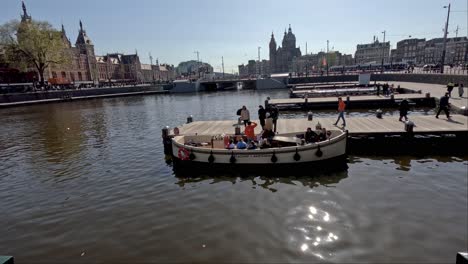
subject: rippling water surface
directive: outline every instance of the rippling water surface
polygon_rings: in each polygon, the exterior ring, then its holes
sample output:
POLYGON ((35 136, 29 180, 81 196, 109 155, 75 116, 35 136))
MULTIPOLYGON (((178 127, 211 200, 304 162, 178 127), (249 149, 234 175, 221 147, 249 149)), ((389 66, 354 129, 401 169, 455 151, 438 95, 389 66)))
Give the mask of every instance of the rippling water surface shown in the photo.
MULTIPOLYGON (((76 263, 205 262, 454 262, 456 252, 467 250, 467 183, 468 157, 377 157, 351 156, 347 171, 318 175, 311 170, 310 176, 233 174, 184 178, 173 173, 171 166, 166 163, 162 152, 161 127, 181 125, 191 113, 196 120, 215 120, 236 119, 235 111, 245 104, 256 118, 256 108, 268 96, 279 98, 288 96, 286 91, 270 92, 241 91, 193 95, 170 95, 106 99, 5 109, 0 109, 0 209, 0 255, 13 255, 18 263, 76 263)), ((282 118, 303 117, 305 113, 282 113, 282 118)), ((373 115, 373 111, 352 112, 350 115, 373 115)), ((433 109, 417 110, 418 114, 433 114, 433 109)), ((315 113, 319 116, 335 116, 332 111, 315 113)), ((385 115, 397 118, 395 112, 389 111, 385 115)))

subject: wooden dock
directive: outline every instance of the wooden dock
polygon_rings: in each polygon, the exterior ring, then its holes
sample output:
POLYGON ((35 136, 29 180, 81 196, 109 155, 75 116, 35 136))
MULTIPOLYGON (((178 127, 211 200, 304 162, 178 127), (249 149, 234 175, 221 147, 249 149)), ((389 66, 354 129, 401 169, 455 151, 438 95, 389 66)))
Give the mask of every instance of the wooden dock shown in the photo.
MULTIPOLYGON (((375 95, 353 96, 341 96, 347 105, 347 109, 353 108, 374 107, 389 107, 398 105, 399 101, 406 99, 419 105, 431 106, 435 106, 435 99, 429 94, 397 94, 392 96, 375 95)), ((266 105, 274 105, 280 109, 322 109, 337 108, 338 102, 337 97, 317 97, 313 98, 306 98, 308 99, 300 98, 276 99, 270 99, 265 102, 266 105)))
MULTIPOLYGON (((380 119, 374 116, 368 117, 354 117, 346 118, 347 125, 345 130, 348 130, 350 136, 359 135, 396 135, 407 134, 404 123, 399 121, 397 116, 390 117, 386 116, 380 119)), ((453 115, 451 120, 447 120, 442 114, 437 120, 433 115, 428 116, 424 115, 410 116, 410 120, 415 124, 413 133, 416 135, 431 134, 436 135, 466 133, 468 132, 468 117, 461 115, 453 115)), ((236 122, 234 119, 229 121, 198 121, 183 125, 179 127, 180 134, 185 135, 206 135, 229 134, 234 134, 236 122)), ((279 119, 277 126, 277 133, 298 133, 305 132, 308 127, 314 128, 318 122, 327 129, 338 129, 334 124, 337 118, 315 118, 311 121, 301 117, 301 119, 279 119)), ((260 125, 255 128, 255 133, 261 133, 260 125)))
MULTIPOLYGON (((410 121, 414 122, 413 132, 408 132, 405 128, 405 123, 398 121, 398 116, 385 116, 380 119, 374 116, 364 117, 351 117, 346 119, 347 123, 348 138, 347 153, 357 155, 422 155, 468 155, 468 148, 464 147, 468 139, 468 116, 455 115, 449 120, 442 116, 438 120, 434 116, 419 115, 410 117, 410 121)), ((238 123, 234 120, 227 121, 199 121, 179 126, 180 135, 206 135, 235 134, 235 127, 238 123)), ((277 133, 304 133, 309 126, 314 130, 317 123, 330 130, 343 128, 334 126, 335 118, 315 118, 311 121, 301 117, 301 119, 278 119, 277 133)), ((171 151, 171 141, 164 140, 164 129, 163 132, 163 142, 166 155, 171 151)), ((258 126, 255 130, 256 135, 262 131, 258 126)), ((173 136, 172 129, 168 136, 173 136)))

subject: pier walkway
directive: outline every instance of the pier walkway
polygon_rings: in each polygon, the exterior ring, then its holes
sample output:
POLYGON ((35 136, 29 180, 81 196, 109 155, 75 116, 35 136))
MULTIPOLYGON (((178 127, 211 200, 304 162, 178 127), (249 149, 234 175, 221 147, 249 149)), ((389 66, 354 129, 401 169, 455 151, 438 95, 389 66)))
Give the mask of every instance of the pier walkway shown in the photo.
MULTIPOLYGON (((368 117, 351 117, 346 119, 347 125, 346 129, 348 130, 350 136, 355 135, 399 135, 406 134, 404 123, 399 121, 397 116, 385 116, 381 119, 374 116, 368 117)), ((464 134, 468 133, 468 117, 461 115, 453 115, 451 120, 447 120, 447 118, 441 115, 438 120, 432 115, 417 115, 409 117, 415 123, 413 134, 418 135, 429 134, 433 135, 450 134, 464 134)), ((229 121, 199 121, 182 125, 179 129, 181 135, 205 135, 228 134, 234 134, 237 121, 231 120, 229 121)), ((315 128, 317 122, 327 129, 336 129, 337 127, 333 125, 336 121, 335 117, 331 118, 313 118, 312 122, 304 118, 300 119, 278 119, 277 133, 298 133, 305 132, 308 127, 315 128)), ((255 131, 257 134, 261 132, 261 126, 256 126, 255 131)), ((258 121, 253 121, 258 124, 258 121)), ((243 131, 243 124, 241 128, 243 131)))
MULTIPOLYGON (((447 89, 446 85, 433 84, 425 83, 400 82, 399 82, 389 82, 389 85, 394 84, 397 88, 399 84, 401 88, 404 88, 417 91, 421 90, 423 94, 429 93, 438 100, 441 97, 446 93, 447 89)), ((464 98, 459 98, 458 87, 454 87, 452 93, 452 97, 450 100, 450 104, 454 107, 460 109, 468 109, 468 87, 466 87, 468 84, 468 76, 467 76, 464 89, 464 98)))
MULTIPOLYGON (((343 100, 347 103, 347 108, 363 107, 369 105, 376 105, 379 107, 396 105, 395 100, 402 100, 406 98, 411 101, 424 103, 428 105, 434 104, 434 98, 430 97, 423 93, 424 94, 398 94, 393 97, 380 95, 352 96, 342 96, 343 100)), ((304 108, 314 108, 337 107, 337 96, 331 97, 318 97, 305 99, 301 98, 274 99, 268 100, 268 105, 274 105, 281 109, 304 108)))

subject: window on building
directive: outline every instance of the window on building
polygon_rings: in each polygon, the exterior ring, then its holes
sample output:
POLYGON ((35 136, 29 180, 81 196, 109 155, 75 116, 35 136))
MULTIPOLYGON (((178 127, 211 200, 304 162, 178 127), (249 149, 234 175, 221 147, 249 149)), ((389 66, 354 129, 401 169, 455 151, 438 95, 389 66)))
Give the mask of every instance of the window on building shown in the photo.
POLYGON ((66 77, 66 72, 62 71, 61 73, 61 77, 65 79, 66 77))
POLYGON ((52 71, 52 78, 57 78, 57 75, 55 71, 52 71))
POLYGON ((81 72, 78 72, 78 79, 79 81, 83 81, 82 74, 81 72))

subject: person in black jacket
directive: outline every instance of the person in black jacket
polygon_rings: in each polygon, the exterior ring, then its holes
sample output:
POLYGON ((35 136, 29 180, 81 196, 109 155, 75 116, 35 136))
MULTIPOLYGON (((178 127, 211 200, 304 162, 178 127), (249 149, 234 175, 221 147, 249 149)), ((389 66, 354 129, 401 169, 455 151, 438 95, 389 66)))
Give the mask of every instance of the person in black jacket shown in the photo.
POLYGON ((408 117, 407 116, 409 108, 409 104, 407 100, 408 99, 403 99, 401 103, 400 104, 399 108, 400 116, 399 121, 402 121, 403 116, 405 119, 405 121, 408 121, 408 117))
POLYGON ((277 121, 279 117, 279 110, 274 104, 272 107, 271 105, 270 112, 271 116, 273 120, 274 128, 273 130, 276 134, 277 128, 277 121))
POLYGON ((261 129, 264 129, 266 116, 266 111, 262 105, 259 105, 258 115, 261 127, 263 128, 261 129))
POLYGON ((440 115, 441 111, 444 111, 448 119, 450 118, 449 109, 450 106, 449 101, 449 95, 447 92, 444 96, 440 98, 439 109, 436 115, 436 118, 439 118, 439 113, 440 115))

